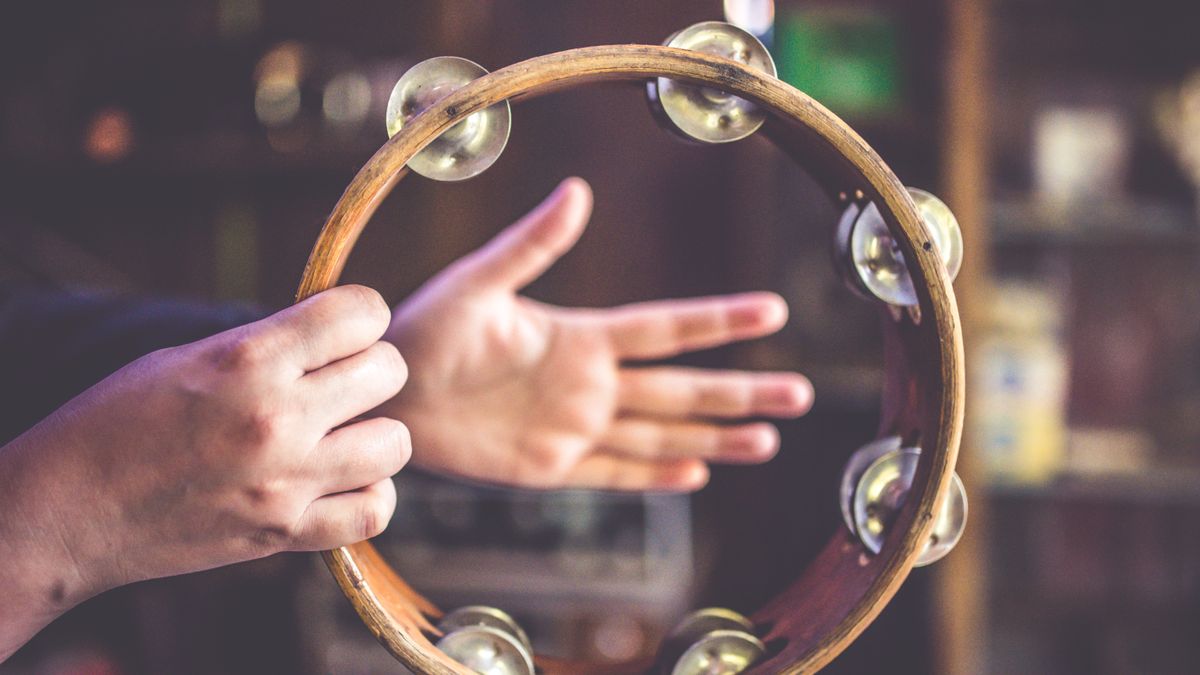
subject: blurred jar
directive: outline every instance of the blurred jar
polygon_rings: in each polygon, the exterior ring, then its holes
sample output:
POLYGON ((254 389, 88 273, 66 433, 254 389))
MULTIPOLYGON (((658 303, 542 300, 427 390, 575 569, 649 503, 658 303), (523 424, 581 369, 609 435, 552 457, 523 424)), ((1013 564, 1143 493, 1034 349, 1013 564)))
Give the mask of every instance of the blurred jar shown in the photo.
POLYGON ((986 318, 986 331, 975 352, 972 398, 976 401, 979 450, 990 478, 1006 482, 1039 483, 1052 479, 1062 467, 1065 454, 1069 362, 1063 336, 1064 303, 1052 289, 1025 282, 1003 282, 998 284, 986 318))

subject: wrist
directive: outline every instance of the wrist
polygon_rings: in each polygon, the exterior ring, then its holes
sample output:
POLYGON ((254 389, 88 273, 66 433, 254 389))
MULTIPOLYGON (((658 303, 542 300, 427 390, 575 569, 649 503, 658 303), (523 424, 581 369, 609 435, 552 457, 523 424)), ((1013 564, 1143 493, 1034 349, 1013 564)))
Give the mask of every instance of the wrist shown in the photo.
POLYGON ((86 562, 75 550, 82 537, 72 529, 81 526, 95 526, 94 520, 69 512, 63 506, 74 506, 68 500, 81 500, 86 492, 78 489, 69 472, 57 471, 62 465, 62 446, 42 442, 48 419, 0 449, 0 560, 4 561, 0 568, 0 661, 16 650, 43 627, 74 606, 105 589, 95 582, 95 566, 86 562))

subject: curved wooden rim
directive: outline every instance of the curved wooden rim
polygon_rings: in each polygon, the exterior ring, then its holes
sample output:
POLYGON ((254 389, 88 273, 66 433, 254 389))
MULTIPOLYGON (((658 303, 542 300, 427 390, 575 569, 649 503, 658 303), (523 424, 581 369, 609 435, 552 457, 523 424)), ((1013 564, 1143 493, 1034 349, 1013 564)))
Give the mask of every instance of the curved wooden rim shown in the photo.
MULTIPOLYGON (((449 127, 474 112, 508 99, 513 101, 588 82, 668 77, 714 86, 756 102, 771 113, 764 132, 786 152, 810 169, 832 195, 861 193, 861 199, 875 200, 907 260, 919 296, 921 321, 893 320, 884 309, 886 384, 880 434, 899 434, 924 446, 912 493, 879 555, 872 556, 842 527, 798 580, 753 616, 770 654, 752 670, 757 673, 806 673, 818 670, 848 646, 880 612, 905 579, 929 533, 937 505, 948 488, 961 437, 964 390, 963 347, 957 308, 949 278, 927 238, 914 205, 901 183, 864 140, 819 103, 789 85, 729 60, 674 48, 640 45, 584 47, 530 59, 486 75, 439 101, 381 147, 355 177, 334 208, 311 253, 297 293, 297 302, 335 284, 361 231, 395 184, 405 175, 408 160, 449 127)), ((440 612, 410 588, 367 541, 323 554, 331 572, 370 630, 398 660, 417 673, 468 673, 432 646, 423 634, 440 612)), ((643 672, 647 663, 602 667, 538 659, 542 672, 643 672)))

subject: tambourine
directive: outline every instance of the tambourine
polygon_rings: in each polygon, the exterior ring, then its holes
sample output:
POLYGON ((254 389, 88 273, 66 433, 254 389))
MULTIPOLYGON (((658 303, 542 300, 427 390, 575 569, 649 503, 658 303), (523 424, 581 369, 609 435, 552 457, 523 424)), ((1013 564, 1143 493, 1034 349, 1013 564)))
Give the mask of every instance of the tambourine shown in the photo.
POLYGON ((417 673, 737 673, 806 673, 821 669, 849 645, 889 602, 914 566, 931 563, 952 548, 965 524, 966 498, 954 469, 962 430, 964 403, 964 360, 960 323, 951 282, 962 256, 961 234, 951 213, 935 196, 906 188, 861 137, 818 102, 776 78, 770 54, 754 36, 726 23, 706 22, 678 32, 663 46, 626 45, 579 48, 534 58, 490 73, 464 58, 442 57, 418 64, 399 79, 388 107, 389 140, 361 169, 337 203, 312 250, 297 295, 297 301, 334 286, 361 231, 385 197, 409 169, 436 180, 462 180, 482 172, 497 159, 509 138, 510 102, 597 81, 624 80, 645 83, 653 112, 668 129, 696 143, 734 142, 759 130, 813 175, 844 214, 832 229, 835 261, 848 285, 881 308, 886 376, 877 439, 853 454, 845 469, 840 495, 845 525, 787 588, 747 618, 722 609, 703 609, 685 617, 663 643, 657 659, 620 664, 571 662, 534 655, 528 638, 505 612, 487 607, 465 607, 446 615, 411 588, 368 541, 324 553, 329 569, 369 630, 406 667, 417 673))

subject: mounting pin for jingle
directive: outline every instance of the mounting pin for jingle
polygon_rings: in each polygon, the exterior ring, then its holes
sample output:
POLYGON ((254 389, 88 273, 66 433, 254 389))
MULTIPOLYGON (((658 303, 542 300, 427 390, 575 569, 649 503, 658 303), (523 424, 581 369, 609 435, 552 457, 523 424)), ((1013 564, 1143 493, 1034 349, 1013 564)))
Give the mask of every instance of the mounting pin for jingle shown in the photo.
MULTIPOLYGON (((656 118, 667 128, 685 139, 708 143, 725 143, 742 139, 759 130, 767 115, 760 107, 744 99, 712 87, 681 82, 660 76, 647 82, 647 97, 656 118)), ((777 70, 769 51, 755 36, 731 24, 717 21, 708 21, 695 24, 673 34, 664 42, 664 46, 685 49, 727 58, 776 77, 777 70)))
MULTIPOLYGON (((444 132, 407 162, 410 169, 425 177, 442 181, 459 181, 474 177, 488 168, 499 158, 507 143, 511 129, 511 109, 507 100, 482 110, 474 112, 444 132)), ((387 105, 386 120, 389 137, 393 136, 418 115, 451 93, 488 72, 482 66, 461 57, 443 56, 422 61, 406 71, 393 88, 387 105)))

